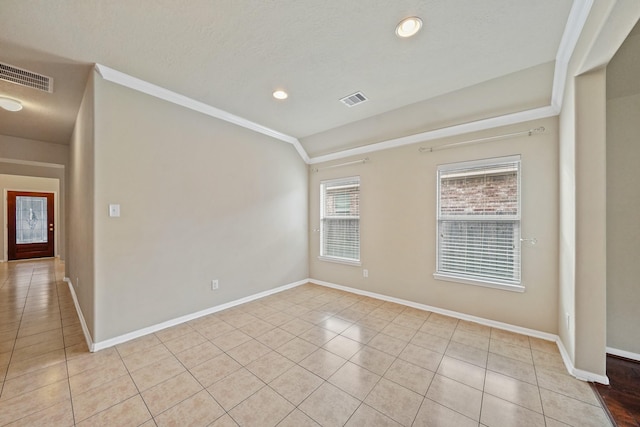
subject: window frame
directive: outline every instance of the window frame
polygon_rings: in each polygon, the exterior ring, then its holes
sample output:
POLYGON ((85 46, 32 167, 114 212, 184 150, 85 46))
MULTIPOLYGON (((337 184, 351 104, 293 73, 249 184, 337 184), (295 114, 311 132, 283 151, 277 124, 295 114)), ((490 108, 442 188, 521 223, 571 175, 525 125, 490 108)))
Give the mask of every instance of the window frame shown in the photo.
POLYGON ((320 246, 318 259, 331 262, 356 266, 361 266, 361 249, 360 226, 360 194, 361 184, 360 175, 345 177, 320 181, 320 224, 319 229, 320 239, 320 246), (342 184, 347 185, 352 183, 357 180, 358 194, 358 213, 357 218, 349 215, 350 219, 357 219, 358 223, 358 259, 327 255, 326 256, 325 237, 325 224, 327 219, 331 219, 331 216, 327 217, 325 210, 326 208, 326 188, 329 186, 336 186, 342 184))
POLYGON ((521 242, 522 228, 522 161, 520 155, 509 156, 445 164, 437 166, 436 189, 436 237, 435 241, 436 251, 436 265, 433 277, 438 280, 448 281, 524 293, 525 287, 522 280, 522 246, 521 242), (515 248, 514 259, 514 264, 518 270, 518 280, 502 280, 497 277, 481 277, 460 273, 455 273, 447 271, 440 271, 441 261, 441 225, 442 221, 459 221, 468 222, 472 221, 483 222, 512 222, 516 224, 513 239, 515 248), (500 215, 472 216, 441 216, 441 187, 442 181, 441 174, 458 170, 462 172, 474 169, 488 168, 517 163, 517 214, 505 216, 500 215))

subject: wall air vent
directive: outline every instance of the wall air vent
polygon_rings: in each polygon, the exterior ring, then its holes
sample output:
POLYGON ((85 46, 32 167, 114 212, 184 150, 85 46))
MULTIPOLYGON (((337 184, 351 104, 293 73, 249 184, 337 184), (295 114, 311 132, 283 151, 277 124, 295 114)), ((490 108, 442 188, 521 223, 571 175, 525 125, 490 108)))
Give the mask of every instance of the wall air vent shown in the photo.
POLYGON ((345 97, 339 100, 342 102, 342 103, 349 107, 352 107, 368 101, 368 100, 362 92, 357 92, 353 94, 345 97))
POLYGON ((0 62, 0 80, 5 81, 51 93, 53 92, 53 78, 42 75, 7 64, 0 62))

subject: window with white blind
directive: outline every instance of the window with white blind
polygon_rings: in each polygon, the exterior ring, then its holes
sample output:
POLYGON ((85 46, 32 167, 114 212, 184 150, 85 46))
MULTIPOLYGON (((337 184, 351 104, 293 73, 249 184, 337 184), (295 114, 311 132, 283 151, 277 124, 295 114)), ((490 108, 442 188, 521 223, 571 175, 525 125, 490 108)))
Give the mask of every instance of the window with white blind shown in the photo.
POLYGON ((359 264, 360 256, 359 197, 360 183, 359 177, 348 177, 350 178, 339 179, 321 182, 321 205, 320 238, 321 242, 320 257, 322 259, 341 262, 359 264))
POLYGON ((437 220, 438 233, 436 278, 518 291, 522 291, 520 268, 520 156, 510 157, 438 166, 438 197, 437 220))

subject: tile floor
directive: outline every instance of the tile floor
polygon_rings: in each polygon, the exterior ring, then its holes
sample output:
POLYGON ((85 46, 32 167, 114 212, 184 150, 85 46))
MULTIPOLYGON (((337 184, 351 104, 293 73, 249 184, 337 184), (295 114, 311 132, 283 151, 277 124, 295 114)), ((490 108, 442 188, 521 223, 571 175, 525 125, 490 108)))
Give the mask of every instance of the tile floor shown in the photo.
POLYGON ((309 284, 170 328, 93 354, 88 353, 67 285, 62 281, 64 266, 58 261, 0 263, 0 425, 109 426, 297 426, 598 426, 611 425, 589 385, 568 376, 555 344, 408 307, 309 284))

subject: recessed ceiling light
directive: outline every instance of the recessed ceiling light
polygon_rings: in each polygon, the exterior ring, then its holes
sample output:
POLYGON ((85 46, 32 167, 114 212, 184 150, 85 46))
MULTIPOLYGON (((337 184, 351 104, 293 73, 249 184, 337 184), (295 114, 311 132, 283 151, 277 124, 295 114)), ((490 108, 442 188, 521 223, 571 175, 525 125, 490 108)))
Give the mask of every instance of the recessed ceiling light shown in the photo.
POLYGON ((422 25, 422 20, 417 17, 409 17, 404 19, 397 25, 396 30, 396 35, 402 38, 410 37, 414 35, 421 29, 422 25))
POLYGON ((13 99, 4 97, 0 97, 0 107, 8 111, 12 111, 13 112, 22 110, 23 106, 22 106, 21 102, 18 101, 13 99))
POLYGON ((273 92, 273 97, 280 100, 283 100, 288 98, 288 94, 285 91, 281 90, 277 90, 273 92))

